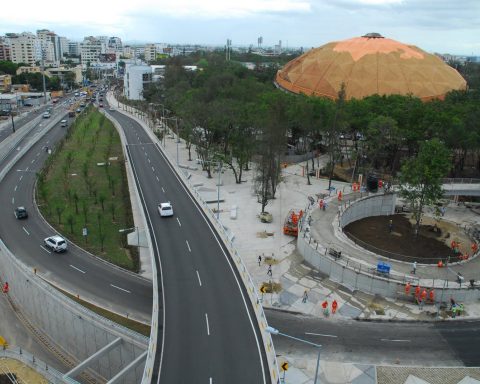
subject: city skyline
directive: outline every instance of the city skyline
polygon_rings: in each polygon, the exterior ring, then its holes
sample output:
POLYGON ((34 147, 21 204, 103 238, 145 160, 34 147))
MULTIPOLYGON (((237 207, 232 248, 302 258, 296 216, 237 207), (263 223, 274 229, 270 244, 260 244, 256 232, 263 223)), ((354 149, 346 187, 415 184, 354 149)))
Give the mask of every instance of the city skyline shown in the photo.
POLYGON ((125 42, 149 43, 162 42, 173 44, 225 45, 226 39, 231 39, 234 46, 256 45, 258 36, 263 36, 264 46, 273 46, 281 40, 283 47, 302 47, 306 49, 320 46, 329 42, 360 36, 370 32, 377 32, 386 37, 419 47, 429 52, 448 53, 460 55, 480 55, 480 3, 476 0, 461 0, 461 7, 449 0, 425 1, 401 0, 234 0, 225 1, 211 0, 180 0, 173 2, 162 0, 138 0, 135 4, 126 1, 112 2, 95 2, 91 0, 84 0, 75 12, 66 9, 60 0, 45 0, 41 7, 29 0, 22 3, 22 12, 15 12, 15 6, 12 2, 3 6, 6 11, 0 13, 0 34, 25 31, 34 32, 38 29, 49 29, 72 40, 81 41, 85 36, 96 35, 118 36, 125 42))

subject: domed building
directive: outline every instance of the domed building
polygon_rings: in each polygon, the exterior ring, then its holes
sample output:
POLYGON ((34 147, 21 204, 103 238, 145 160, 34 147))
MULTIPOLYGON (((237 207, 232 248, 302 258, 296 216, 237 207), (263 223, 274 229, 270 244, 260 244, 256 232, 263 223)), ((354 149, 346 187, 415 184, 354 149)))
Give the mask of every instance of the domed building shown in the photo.
POLYGON ((425 52, 417 47, 386 38, 377 33, 370 33, 363 36, 337 42, 332 42, 315 49, 309 51, 288 63, 277 73, 275 81, 279 87, 294 93, 327 97, 336 99, 342 83, 345 83, 346 99, 360 99, 373 94, 386 95, 396 94, 405 95, 411 94, 425 101, 436 98, 443 99, 446 93, 452 90, 466 90, 466 82, 459 73, 436 56, 425 52))

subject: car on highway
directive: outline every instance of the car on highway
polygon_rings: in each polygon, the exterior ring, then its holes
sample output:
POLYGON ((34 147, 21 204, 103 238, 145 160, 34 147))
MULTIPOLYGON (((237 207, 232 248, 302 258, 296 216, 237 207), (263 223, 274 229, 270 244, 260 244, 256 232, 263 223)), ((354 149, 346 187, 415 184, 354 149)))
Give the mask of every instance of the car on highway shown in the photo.
POLYGON ((50 116, 51 116, 49 112, 44 112, 43 114, 43 118, 50 118, 50 116))
POLYGON ((160 203, 158 206, 158 210, 160 214, 161 217, 166 217, 173 216, 173 208, 170 202, 166 202, 164 203, 160 203))
POLYGON ((104 104, 103 106, 103 103, 100 103, 99 106, 101 108, 103 108, 104 104))
POLYGON ((61 127, 67 127, 67 121, 66 119, 62 119, 60 123, 61 127))
POLYGON ((55 252, 63 252, 67 250, 67 243, 65 239, 60 236, 56 235, 52 236, 51 236, 44 239, 44 243, 46 247, 54 251, 55 252))
POLYGON ((15 207, 14 214, 17 219, 21 219, 28 218, 28 214, 27 211, 24 206, 20 206, 16 208, 15 207))

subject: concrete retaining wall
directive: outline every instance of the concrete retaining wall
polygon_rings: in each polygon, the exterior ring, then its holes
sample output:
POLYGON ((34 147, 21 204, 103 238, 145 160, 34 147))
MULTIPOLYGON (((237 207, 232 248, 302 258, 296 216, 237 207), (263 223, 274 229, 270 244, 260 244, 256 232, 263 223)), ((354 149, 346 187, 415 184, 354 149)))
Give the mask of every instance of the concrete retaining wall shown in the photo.
MULTIPOLYGON (((297 240, 297 249, 307 263, 323 273, 327 274, 331 280, 339 283, 352 291, 357 290, 371 294, 375 294, 395 299, 404 295, 404 289, 407 282, 394 277, 388 278, 379 276, 375 274, 366 266, 349 259, 348 255, 342 254, 342 258, 337 260, 330 256, 326 245, 320 244, 302 229, 297 240)), ((389 215, 394 213, 396 195, 392 193, 364 197, 351 203, 340 211, 339 223, 342 228, 352 222, 371 216, 389 215)), ((448 302, 452 296, 459 302, 472 302, 480 299, 480 289, 468 289, 466 285, 462 288, 456 286, 451 288, 452 283, 445 280, 436 280, 422 280, 422 286, 428 289, 434 288, 436 293, 436 301, 448 302)))

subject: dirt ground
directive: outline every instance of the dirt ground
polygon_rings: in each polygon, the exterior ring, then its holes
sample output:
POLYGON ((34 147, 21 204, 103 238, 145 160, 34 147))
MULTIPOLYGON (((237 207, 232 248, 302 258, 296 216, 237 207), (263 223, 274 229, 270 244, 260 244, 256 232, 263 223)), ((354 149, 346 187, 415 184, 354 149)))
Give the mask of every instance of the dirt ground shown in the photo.
POLYGON ((450 262, 459 261, 458 254, 454 254, 450 247, 451 240, 459 241, 461 254, 467 252, 471 255, 472 251, 470 249, 471 242, 461 228, 451 223, 426 216, 422 217, 422 223, 418 237, 414 238, 413 221, 407 214, 397 214, 390 216, 379 216, 366 218, 349 224, 344 228, 344 232, 353 240, 363 247, 392 259, 411 262, 416 261, 423 264, 436 264, 440 260, 445 263, 450 256, 450 262), (392 219, 393 227, 391 233, 388 225, 392 219))
MULTIPOLYGON (((6 358, 0 358, 0 372, 5 373, 12 373, 16 375, 16 378, 19 383, 27 383, 44 384, 48 384, 48 380, 38 373, 32 369, 21 362, 17 360, 6 358)), ((11 382, 8 378, 5 382, 9 383, 11 382)))

